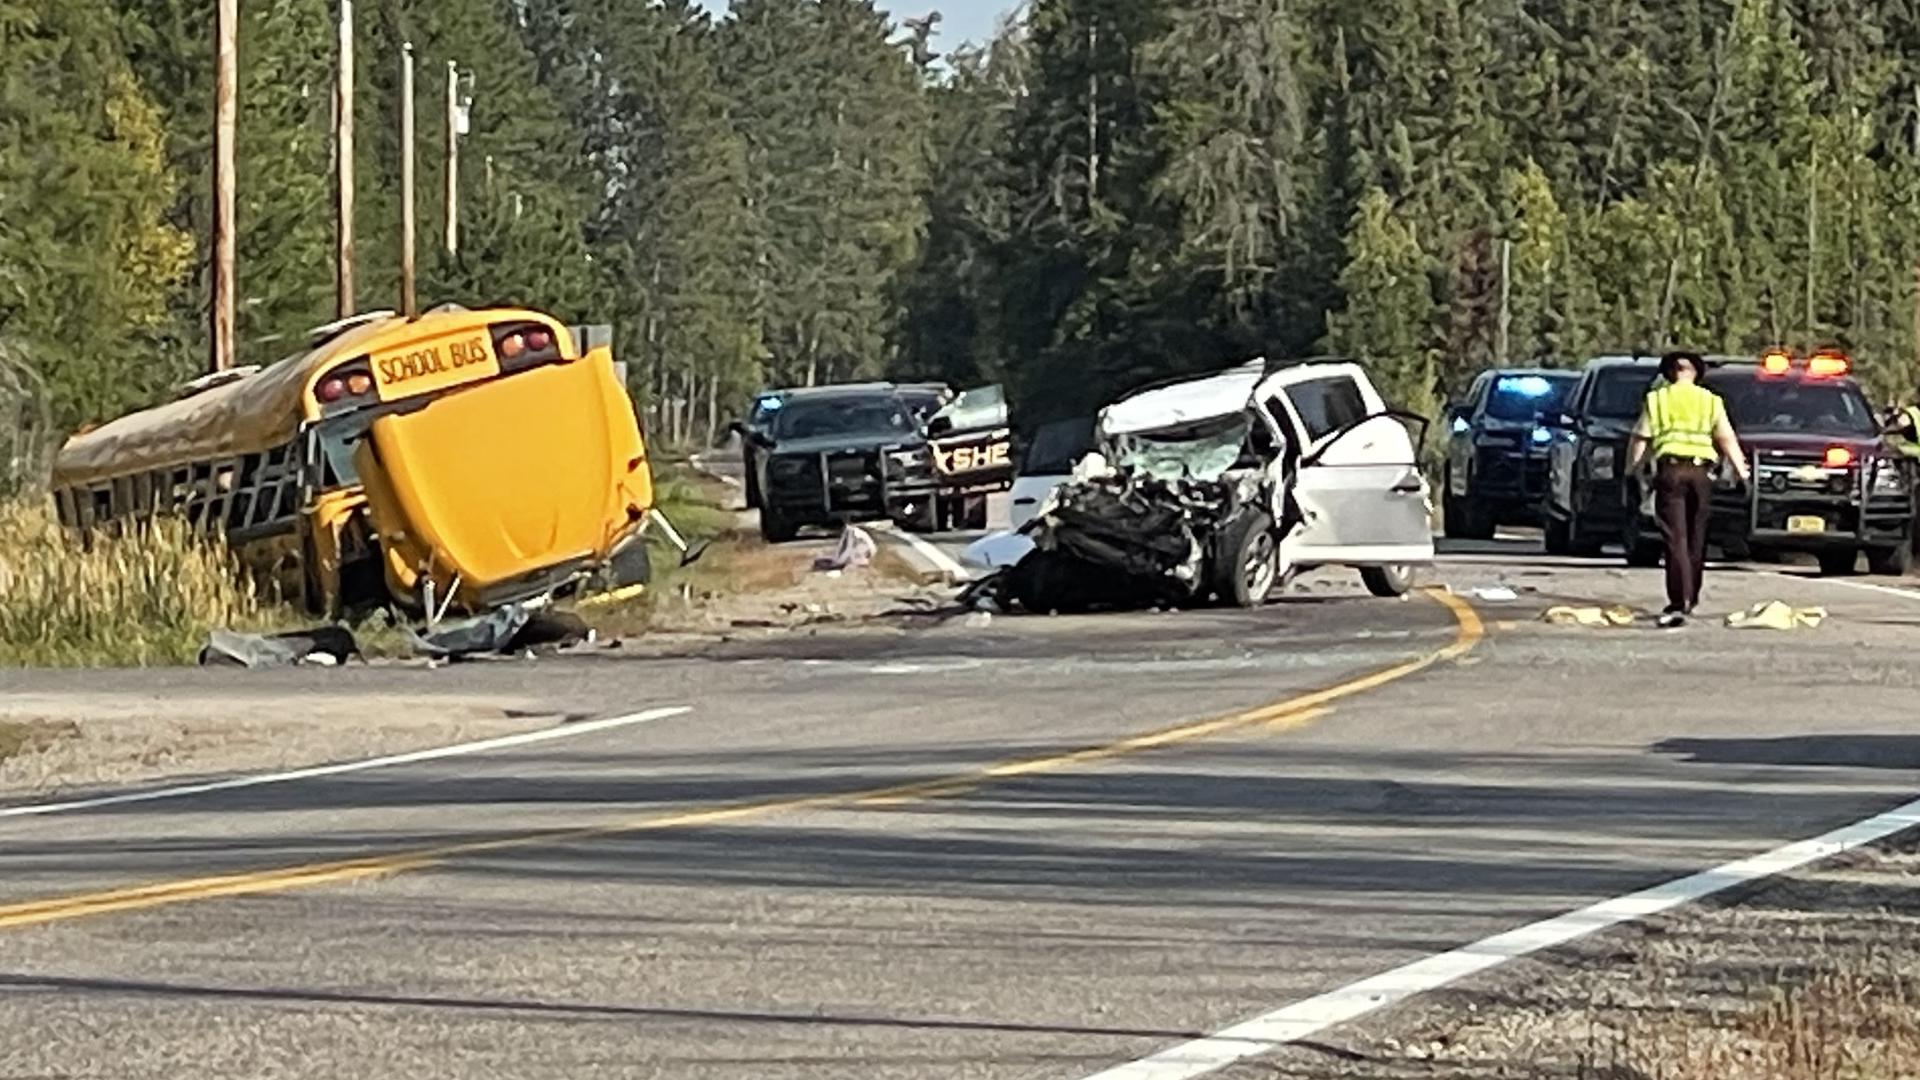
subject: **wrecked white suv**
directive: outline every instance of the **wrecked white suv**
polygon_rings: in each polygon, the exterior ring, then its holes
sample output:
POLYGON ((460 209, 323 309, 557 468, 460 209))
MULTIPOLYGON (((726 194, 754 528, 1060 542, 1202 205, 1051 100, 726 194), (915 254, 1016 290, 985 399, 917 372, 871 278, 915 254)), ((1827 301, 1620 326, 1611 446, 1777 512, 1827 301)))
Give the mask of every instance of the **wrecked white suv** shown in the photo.
POLYGON ((1424 427, 1426 420, 1389 409, 1358 364, 1322 360, 1273 364, 1259 360, 1227 371, 1138 391, 1106 407, 1098 418, 1095 449, 1022 528, 1024 550, 1003 577, 1004 591, 1026 610, 1040 612, 1207 601, 1247 607, 1262 603, 1275 585, 1304 570, 1333 564, 1357 568, 1372 594, 1393 597, 1409 590, 1415 569, 1434 560, 1429 496, 1408 424, 1424 427))

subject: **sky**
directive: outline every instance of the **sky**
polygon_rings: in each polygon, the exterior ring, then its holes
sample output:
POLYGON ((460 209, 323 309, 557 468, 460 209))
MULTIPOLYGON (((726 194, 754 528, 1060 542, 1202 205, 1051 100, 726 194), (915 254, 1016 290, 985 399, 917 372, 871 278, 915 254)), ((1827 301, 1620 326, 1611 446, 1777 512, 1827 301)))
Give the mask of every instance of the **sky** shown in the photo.
MULTIPOLYGON (((998 17, 1017 6, 1016 0, 880 0, 879 7, 893 15, 895 19, 920 17, 933 10, 937 10, 943 15, 934 38, 934 49, 945 52, 967 41, 983 43, 991 37, 998 17)), ((704 6, 717 12, 726 9, 729 0, 700 0, 704 6)))

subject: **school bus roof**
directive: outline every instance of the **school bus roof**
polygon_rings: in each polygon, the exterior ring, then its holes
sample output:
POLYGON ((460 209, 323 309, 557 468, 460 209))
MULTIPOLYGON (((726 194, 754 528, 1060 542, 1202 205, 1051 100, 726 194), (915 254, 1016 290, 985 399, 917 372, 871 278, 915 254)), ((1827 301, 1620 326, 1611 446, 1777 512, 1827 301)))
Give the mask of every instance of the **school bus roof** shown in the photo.
POLYGON ((135 412, 69 439, 56 457, 51 478, 56 489, 186 464, 266 451, 292 441, 305 417, 308 390, 321 371, 336 361, 359 354, 367 343, 404 320, 386 316, 359 323, 309 349, 290 356, 258 372, 184 398, 135 412))

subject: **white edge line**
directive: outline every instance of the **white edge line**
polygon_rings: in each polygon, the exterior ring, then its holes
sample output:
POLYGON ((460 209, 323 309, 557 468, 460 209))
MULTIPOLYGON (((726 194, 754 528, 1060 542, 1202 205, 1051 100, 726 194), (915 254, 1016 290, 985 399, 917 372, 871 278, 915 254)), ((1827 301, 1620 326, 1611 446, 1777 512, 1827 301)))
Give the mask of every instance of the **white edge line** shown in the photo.
POLYGON ((274 773, 249 775, 195 784, 129 792, 70 801, 0 808, 0 819, 48 815, 201 795, 494 751, 567 738, 684 715, 692 710, 690 706, 671 706, 636 713, 387 756, 274 773))
POLYGON ((1809 839, 1489 937, 1450 952, 1437 954, 1231 1026, 1207 1037, 1184 1043, 1093 1075, 1086 1080, 1191 1080, 1314 1036, 1330 1028, 1520 958, 1744 885, 1789 872, 1920 826, 1920 799, 1898 808, 1809 839))
POLYGON ((1759 571, 1762 575, 1795 582, 1837 586, 1896 596, 1912 601, 1920 601, 1920 590, 1912 590, 1866 582, 1853 581, 1841 578, 1834 578, 1788 574, 1777 571, 1759 571))
POLYGON ((914 533, 897 530, 885 530, 885 534, 899 538, 934 565, 938 571, 957 581, 965 581, 971 578, 970 572, 942 549, 914 533))

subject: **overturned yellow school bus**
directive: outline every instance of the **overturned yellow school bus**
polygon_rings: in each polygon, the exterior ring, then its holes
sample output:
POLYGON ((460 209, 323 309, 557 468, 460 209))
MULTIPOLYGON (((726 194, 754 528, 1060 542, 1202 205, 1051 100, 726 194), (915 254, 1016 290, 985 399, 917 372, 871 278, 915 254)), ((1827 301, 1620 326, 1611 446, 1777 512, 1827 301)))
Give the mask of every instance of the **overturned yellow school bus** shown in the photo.
POLYGON ((171 513, 226 541, 258 575, 315 611, 331 614, 388 602, 432 618, 451 610, 475 611, 586 589, 613 589, 645 582, 650 573, 642 532, 654 498, 648 458, 632 405, 616 373, 606 328, 570 327, 536 311, 446 307, 411 320, 381 312, 321 328, 303 351, 264 369, 228 373, 192 384, 179 399, 116 420, 70 439, 56 459, 52 485, 61 519, 80 532, 171 513))

